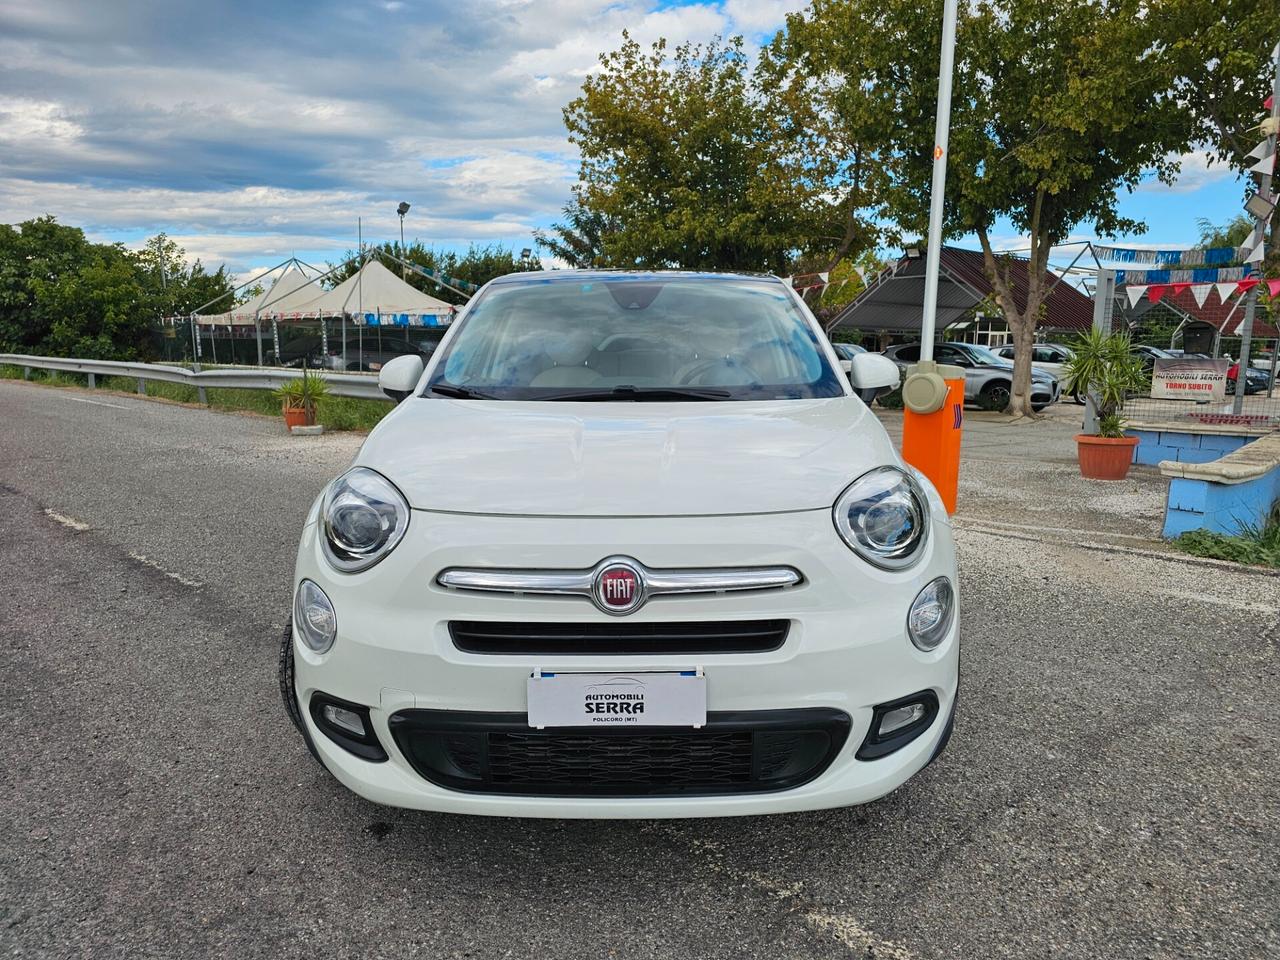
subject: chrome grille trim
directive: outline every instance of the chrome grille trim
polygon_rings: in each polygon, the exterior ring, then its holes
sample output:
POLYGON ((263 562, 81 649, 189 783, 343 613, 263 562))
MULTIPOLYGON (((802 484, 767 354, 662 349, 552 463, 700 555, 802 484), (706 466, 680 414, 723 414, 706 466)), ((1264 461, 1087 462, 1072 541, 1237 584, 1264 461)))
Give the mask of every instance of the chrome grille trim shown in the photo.
POLYGON ((597 571, 621 561, 634 566, 643 576, 645 597, 706 594, 782 589, 797 586, 804 581, 798 570, 787 566, 764 567, 650 569, 629 558, 609 557, 593 568, 582 570, 556 570, 477 568, 447 568, 435 578, 440 586, 453 590, 517 595, 576 596, 591 600, 597 571))

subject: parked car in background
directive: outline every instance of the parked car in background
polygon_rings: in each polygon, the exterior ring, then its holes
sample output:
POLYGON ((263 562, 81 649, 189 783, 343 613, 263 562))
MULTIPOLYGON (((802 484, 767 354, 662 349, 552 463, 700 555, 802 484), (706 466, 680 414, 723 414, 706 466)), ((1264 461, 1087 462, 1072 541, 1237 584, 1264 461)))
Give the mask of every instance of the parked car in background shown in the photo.
MULTIPOLYGON (((1007 404, 1011 393, 1013 364, 981 346, 956 342, 947 342, 935 345, 934 358, 938 363, 962 367, 965 372, 965 402, 994 410, 1003 409, 1007 404)), ((1061 391, 1059 380, 1050 373, 1032 368, 1032 410, 1039 411, 1059 399, 1061 391)), ((905 370, 908 365, 917 362, 920 357, 920 343, 891 346, 883 353, 905 370)))
MULTIPOLYGON (((305 362, 311 367, 333 370, 366 371, 378 371, 386 363, 398 356, 413 354, 425 359, 430 356, 439 340, 439 336, 414 336, 403 333, 404 328, 397 328, 395 333, 379 332, 376 327, 355 335, 348 334, 344 359, 344 342, 338 338, 329 338, 327 343, 328 353, 323 353, 324 343, 319 333, 307 333, 293 338, 281 346, 278 363, 283 366, 299 367, 305 362)), ((269 364, 277 363, 275 351, 267 354, 269 364)))
MULTIPOLYGON (((1270 377, 1268 371, 1257 369, 1251 365, 1246 371, 1245 394, 1249 395, 1267 392, 1270 385, 1270 377)), ((1229 395, 1235 394, 1240 365, 1237 361, 1231 365, 1227 372, 1226 390, 1229 395)))
POLYGON ((1130 352, 1141 360, 1149 376, 1153 372, 1155 360, 1160 359, 1170 359, 1178 357, 1172 351, 1165 349, 1144 344, 1133 344, 1130 348, 1130 352))
MULTIPOLYGON (((1053 375, 1061 384, 1065 382, 1067 365, 1074 353, 1070 347, 1056 343, 1036 343, 1032 350, 1032 369, 1040 370, 1053 375)), ((1012 343, 991 348, 995 355, 1012 363, 1015 358, 1015 347, 1012 343)), ((1079 394, 1071 396, 1074 402, 1082 404, 1085 399, 1079 394)))
POLYGON ((841 367, 845 374, 849 375, 851 371, 852 359, 859 354, 869 352, 863 347, 856 344, 841 342, 833 342, 832 345, 839 359, 841 367))
POLYGON ((450 813, 567 818, 697 817, 778 813, 866 803, 897 789, 941 753, 952 733, 960 647, 956 557, 945 507, 929 480, 904 462, 886 432, 850 389, 894 388, 900 372, 880 355, 857 355, 847 381, 807 305, 778 278, 719 274, 567 271, 517 274, 491 281, 477 294, 427 368, 416 356, 397 357, 380 372, 379 384, 400 403, 370 434, 347 472, 332 481, 310 509, 297 552, 293 618, 282 639, 279 680, 286 708, 316 759, 350 789, 376 803, 450 813))

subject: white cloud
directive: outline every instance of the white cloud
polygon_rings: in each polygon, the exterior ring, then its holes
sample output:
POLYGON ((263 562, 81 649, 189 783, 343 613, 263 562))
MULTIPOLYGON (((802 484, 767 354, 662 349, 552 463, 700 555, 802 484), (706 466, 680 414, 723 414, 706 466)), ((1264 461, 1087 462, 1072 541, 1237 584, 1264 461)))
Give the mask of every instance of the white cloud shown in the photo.
POLYGON ((84 131, 83 127, 68 117, 66 108, 61 104, 54 102, 0 96, 0 139, 12 141, 31 139, 71 143, 80 139, 84 131))
POLYGON ((1166 185, 1153 178, 1137 188, 1139 191, 1188 193, 1198 190, 1207 185, 1237 178, 1238 174, 1222 161, 1212 161, 1204 152, 1190 152, 1176 158, 1181 168, 1173 185, 1166 185))
POLYGON ((807 0, 727 0, 723 7, 725 15, 734 24, 735 28, 744 32, 761 34, 774 32, 783 25, 787 14, 800 11, 808 5, 807 0))

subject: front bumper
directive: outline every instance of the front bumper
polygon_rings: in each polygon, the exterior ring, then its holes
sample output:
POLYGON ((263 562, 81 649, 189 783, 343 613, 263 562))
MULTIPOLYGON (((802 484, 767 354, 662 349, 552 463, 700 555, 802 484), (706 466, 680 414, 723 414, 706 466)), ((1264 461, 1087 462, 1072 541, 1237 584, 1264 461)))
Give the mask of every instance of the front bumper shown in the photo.
POLYGON ((639 818, 763 814, 865 803, 892 791, 928 763, 945 740, 958 688, 958 611, 949 637, 930 654, 914 648, 905 634, 906 611, 919 590, 938 575, 956 576, 950 525, 938 511, 922 563, 908 572, 891 573, 864 564, 842 544, 826 511, 732 517, 598 518, 477 517, 414 511, 405 539, 383 562, 359 575, 336 574, 323 558, 314 521, 303 531, 295 580, 310 578, 325 590, 337 611, 338 637, 330 652, 318 657, 294 638, 295 688, 310 738, 326 767, 350 789, 375 802, 434 811, 510 816, 639 818), (759 791, 671 795, 528 795, 468 790, 431 781, 402 749, 393 728, 409 715, 525 715, 527 678, 534 672, 666 672, 700 669, 706 674, 709 717, 804 710, 838 712, 848 717, 847 734, 817 775, 797 785, 759 791), (434 582, 441 569, 489 562, 508 567, 583 568, 614 554, 625 554, 653 567, 793 566, 806 578, 799 587, 748 594, 654 598, 625 622, 713 621, 787 619, 791 626, 781 647, 763 652, 603 656, 480 654, 459 651, 449 631, 450 621, 597 623, 611 620, 581 598, 509 596, 448 591, 434 582), (874 706, 923 691, 937 697, 937 716, 923 733, 901 749, 873 761, 854 756, 868 734, 874 706), (343 749, 319 730, 307 706, 316 692, 364 706, 388 760, 372 763, 343 749))

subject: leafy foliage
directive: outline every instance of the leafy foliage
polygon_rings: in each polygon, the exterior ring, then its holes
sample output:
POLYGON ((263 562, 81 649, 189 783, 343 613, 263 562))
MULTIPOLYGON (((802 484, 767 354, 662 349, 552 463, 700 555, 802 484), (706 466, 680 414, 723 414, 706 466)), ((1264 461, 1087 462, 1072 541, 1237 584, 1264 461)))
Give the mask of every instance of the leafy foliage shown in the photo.
POLYGON ((565 123, 581 154, 579 205, 615 228, 600 235, 603 260, 617 266, 786 271, 797 252, 834 248, 840 237, 840 209, 831 199, 838 180, 836 167, 813 148, 809 128, 766 94, 765 79, 752 73, 740 38, 681 45, 670 52, 662 39, 647 50, 625 33, 621 48, 601 56, 599 67, 584 82, 581 95, 564 108, 565 123))
POLYGON ((1091 391, 1097 396, 1098 436, 1116 438, 1124 436, 1124 421, 1121 414, 1128 395, 1147 389, 1148 383, 1145 369, 1140 359, 1132 353, 1129 337, 1123 334, 1106 334, 1095 328, 1073 345, 1073 354, 1066 367, 1066 394, 1083 394, 1091 391))
POLYGON ((1162 53, 1174 66, 1174 93, 1192 127, 1188 139, 1211 157, 1243 172, 1253 161, 1244 158, 1261 138, 1249 130, 1259 121, 1264 100, 1272 92, 1273 72, 1271 53, 1277 38, 1277 11, 1274 0, 1165 0, 1152 6, 1157 16, 1162 53))
MULTIPOLYGON (((1045 270, 1051 248, 1084 221, 1106 236, 1143 228, 1120 214, 1117 194, 1152 174, 1168 182, 1176 171, 1175 157, 1189 144, 1190 128, 1173 93, 1176 65, 1164 52, 1154 0, 1060 0, 978 0, 966 6, 959 19, 945 218, 945 235, 977 234, 1000 308, 1018 345, 1030 348, 1048 291, 1045 270), (1029 288, 1024 299, 1015 295, 1012 271, 1021 266, 993 251, 992 230, 1001 218, 1029 235, 1029 288)), ((870 7, 855 0, 817 0, 807 11, 788 17, 787 30, 774 39, 769 56, 806 82, 832 125, 843 130, 838 140, 869 149, 864 161, 876 170, 871 187, 881 216, 895 224, 897 237, 927 230, 942 2, 883 0, 870 7)), ((1018 349, 1009 413, 1030 415, 1030 349, 1018 349)))
POLYGON ((563 209, 564 220, 553 225, 549 231, 534 230, 535 244, 573 268, 605 267, 610 265, 605 249, 605 239, 618 231, 618 224, 613 218, 600 211, 588 209, 582 205, 580 197, 576 195, 563 209))
POLYGON ((308 371, 304 365, 303 375, 275 388, 273 392, 276 397, 288 406, 305 407, 327 396, 329 391, 327 382, 320 374, 308 371))
POLYGON ((150 240, 142 251, 132 252, 117 244, 89 243, 81 229, 59 224, 51 217, 42 217, 16 225, 0 225, 0 351, 126 360, 154 357, 157 320, 166 316, 184 315, 209 300, 229 292, 232 284, 222 268, 209 274, 199 262, 188 263, 181 248, 162 234, 150 240))
POLYGON ((1174 545, 1184 552, 1198 556, 1262 566, 1280 567, 1280 504, 1273 508, 1263 525, 1259 527, 1246 527, 1239 535, 1229 536, 1209 531, 1199 530, 1185 532, 1174 540, 1174 545))
MULTIPOLYGON (((500 245, 472 246, 463 254, 447 250, 440 250, 415 241, 406 244, 402 254, 399 242, 386 242, 373 248, 412 263, 479 286, 496 277, 511 273, 541 269, 541 262, 536 255, 527 260, 520 260, 511 249, 500 245)), ((438 299, 454 304, 464 304, 467 298, 411 270, 402 270, 395 260, 388 258, 384 262, 393 273, 402 274, 406 282, 438 299)), ((350 250, 344 254, 342 263, 328 263, 328 269, 335 271, 324 281, 332 287, 356 273, 359 267, 358 251, 350 250)))
POLYGON ((1215 225, 1209 219, 1201 217, 1197 221, 1200 244, 1205 247, 1240 247, 1253 230, 1253 220, 1242 212, 1221 225, 1215 225))

